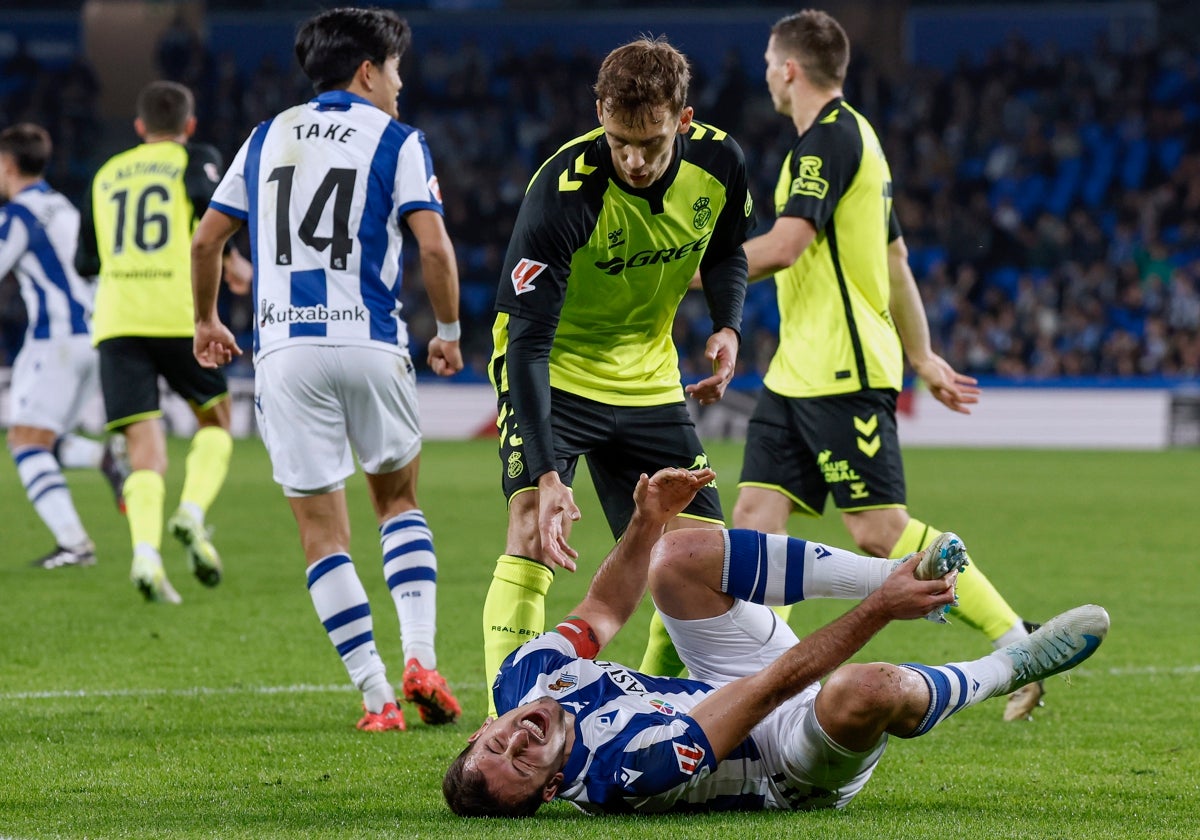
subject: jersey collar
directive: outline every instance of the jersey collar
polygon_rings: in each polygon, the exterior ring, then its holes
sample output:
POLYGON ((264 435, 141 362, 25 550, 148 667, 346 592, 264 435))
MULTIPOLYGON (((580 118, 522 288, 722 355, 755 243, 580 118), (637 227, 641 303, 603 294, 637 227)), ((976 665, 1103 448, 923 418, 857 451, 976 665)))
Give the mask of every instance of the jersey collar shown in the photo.
POLYGON ((47 182, 43 179, 29 185, 18 192, 18 195, 29 192, 48 193, 52 191, 52 189, 47 182))
POLYGON ((369 101, 362 97, 344 90, 334 90, 320 94, 309 101, 316 104, 319 110, 346 110, 353 104, 362 104, 374 107, 369 101))

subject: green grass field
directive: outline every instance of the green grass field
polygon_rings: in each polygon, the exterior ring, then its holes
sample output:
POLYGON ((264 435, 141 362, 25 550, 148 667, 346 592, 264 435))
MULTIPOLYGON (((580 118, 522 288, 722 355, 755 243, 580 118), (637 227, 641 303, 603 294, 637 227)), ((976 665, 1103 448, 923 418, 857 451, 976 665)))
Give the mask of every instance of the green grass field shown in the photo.
MULTIPOLYGON (((480 611, 505 526, 492 443, 428 443, 423 456, 421 498, 439 550, 439 663, 464 702, 466 720, 445 729, 425 727, 411 711, 406 734, 365 735, 354 730, 360 702, 312 611, 293 522, 258 442, 238 442, 228 483, 210 515, 228 574, 219 588, 207 591, 187 574, 181 548, 164 545, 167 570, 185 602, 179 608, 144 604, 128 581, 128 533, 99 474, 70 473, 77 504, 98 546, 98 566, 46 572, 27 565, 52 544, 24 497, 10 459, 0 460, 0 837, 184 837, 269 838, 480 837, 673 838, 818 836, 824 838, 1194 838, 1200 835, 1200 551, 1200 452, 1132 453, 912 450, 907 457, 911 508, 921 519, 960 532, 978 563, 1020 612, 1038 620, 1085 601, 1106 605, 1114 622, 1107 642, 1084 667, 1049 681, 1047 704, 1031 723, 1004 724, 1001 700, 968 709, 918 741, 893 741, 866 790, 843 812, 590 819, 557 802, 527 822, 470 822, 451 816, 440 796, 441 772, 485 713, 480 611)), ((979 656, 989 649, 983 637, 958 624, 942 628, 920 621, 889 627, 857 658, 940 662, 979 656)), ((375 609, 375 636, 395 679, 402 665, 394 611, 381 579, 379 548, 360 475, 350 482, 355 558, 375 609)), ((584 515, 573 540, 582 553, 580 574, 560 573, 548 599, 547 618, 556 619, 572 607, 611 541, 585 479, 578 491, 584 515)), ((710 450, 728 512, 732 507, 741 449, 725 443, 710 450)), ((649 615, 645 607, 605 655, 637 664, 649 615)), ((794 519, 792 532, 846 546, 841 522, 829 515, 821 521, 794 519)), ((802 631, 846 609, 844 604, 818 603, 797 607, 792 622, 802 631)), ((173 441, 167 504, 177 500, 185 448, 173 441)))

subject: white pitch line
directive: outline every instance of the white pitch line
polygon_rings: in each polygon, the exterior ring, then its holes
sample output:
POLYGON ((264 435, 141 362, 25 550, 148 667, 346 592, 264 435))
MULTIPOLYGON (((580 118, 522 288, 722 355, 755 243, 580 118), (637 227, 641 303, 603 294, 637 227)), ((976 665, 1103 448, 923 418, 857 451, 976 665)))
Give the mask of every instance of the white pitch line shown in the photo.
MULTIPOLYGON (((297 684, 286 686, 232 686, 219 688, 199 687, 176 689, 85 689, 50 691, 8 692, 0 693, 0 702, 74 698, 99 698, 180 697, 203 696, 345 693, 355 691, 354 687, 348 684, 328 685, 297 684)), ((1105 676, 1122 677, 1151 676, 1180 676, 1200 673, 1200 664, 1166 668, 1155 666, 1131 667, 1117 667, 1101 670, 1078 668, 1068 672, 1065 676, 1089 678, 1105 676)), ((470 690, 484 690, 482 683, 456 684, 456 688, 470 690)))
MULTIPOLYGON (((218 688, 208 687, 197 687, 177 689, 84 689, 49 691, 11 692, 0 693, 0 702, 6 701, 61 699, 166 697, 216 696, 227 695, 259 695, 325 693, 342 693, 356 691, 351 684, 325 685, 297 684, 288 686, 234 686, 218 688)), ((482 689, 482 684, 455 685, 459 688, 482 689)))

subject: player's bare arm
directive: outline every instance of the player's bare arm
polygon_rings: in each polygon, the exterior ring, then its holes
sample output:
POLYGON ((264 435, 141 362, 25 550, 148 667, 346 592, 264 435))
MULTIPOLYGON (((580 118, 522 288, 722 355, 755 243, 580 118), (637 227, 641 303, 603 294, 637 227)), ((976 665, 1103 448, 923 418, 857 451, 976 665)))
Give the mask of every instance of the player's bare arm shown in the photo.
POLYGON ((570 613, 587 621, 595 633, 601 648, 610 641, 638 607, 645 593, 651 552, 667 524, 690 504, 698 491, 715 479, 715 472, 708 468, 692 471, 680 468, 669 468, 658 471, 653 477, 641 476, 634 491, 635 511, 623 536, 608 555, 593 579, 585 599, 570 613))
POLYGON ((917 580, 913 575, 921 556, 913 554, 876 590, 846 614, 802 639, 786 653, 762 671, 723 686, 696 706, 690 715, 699 723, 709 740, 718 761, 722 760, 749 735, 750 730, 783 702, 811 683, 826 676, 862 648, 874 635, 891 621, 918 618, 953 601, 956 572, 932 581, 917 580))
POLYGON ((428 210, 416 210, 406 216, 406 221, 418 242, 424 283, 438 324, 438 334, 429 343, 427 362, 434 373, 440 376, 451 376, 464 368, 459 337, 459 282, 455 253, 441 214, 428 210))
POLYGON ((927 319, 915 280, 908 263, 908 250, 902 237, 897 237, 888 245, 888 258, 890 297, 889 309, 898 332, 906 355, 914 371, 928 386, 932 395, 945 406, 959 413, 970 414, 969 406, 978 403, 980 391, 976 379, 957 372, 941 357, 932 351, 927 319))
POLYGON ((810 220, 798 217, 782 216, 777 218, 770 230, 759 236, 749 239, 744 245, 748 266, 749 282, 761 280, 793 265, 816 236, 816 228, 810 220))
POLYGON ((241 221, 210 207, 202 217, 193 236, 191 251, 193 295, 195 316, 194 355, 202 367, 213 368, 230 362, 242 353, 230 331, 219 319, 216 308, 217 299, 222 272, 223 252, 226 241, 241 227, 241 221))

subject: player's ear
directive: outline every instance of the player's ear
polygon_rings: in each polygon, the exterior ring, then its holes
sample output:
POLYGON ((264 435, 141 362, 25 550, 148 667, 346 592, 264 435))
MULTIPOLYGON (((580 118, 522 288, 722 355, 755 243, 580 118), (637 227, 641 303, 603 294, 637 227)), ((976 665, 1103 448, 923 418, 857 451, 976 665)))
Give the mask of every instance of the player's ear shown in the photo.
POLYGON ((137 135, 143 139, 146 135, 146 127, 144 121, 139 117, 134 120, 133 124, 137 135))
POLYGON ((197 119, 194 115, 189 117, 185 124, 184 132, 187 137, 192 137, 197 127, 197 119))
POLYGON ((679 125, 676 133, 685 134, 690 128, 694 114, 694 110, 692 106, 686 106, 682 111, 679 118, 679 125))
POLYGON ((544 802, 548 802, 552 800, 556 794, 559 787, 564 778, 564 773, 558 772, 547 782, 542 791, 542 798, 544 802))
POLYGON ((468 737, 468 743, 472 743, 495 721, 494 717, 488 716, 477 730, 468 737))
POLYGON ((597 118, 600 123, 603 123, 603 110, 601 101, 598 98, 596 101, 596 112, 597 118))

